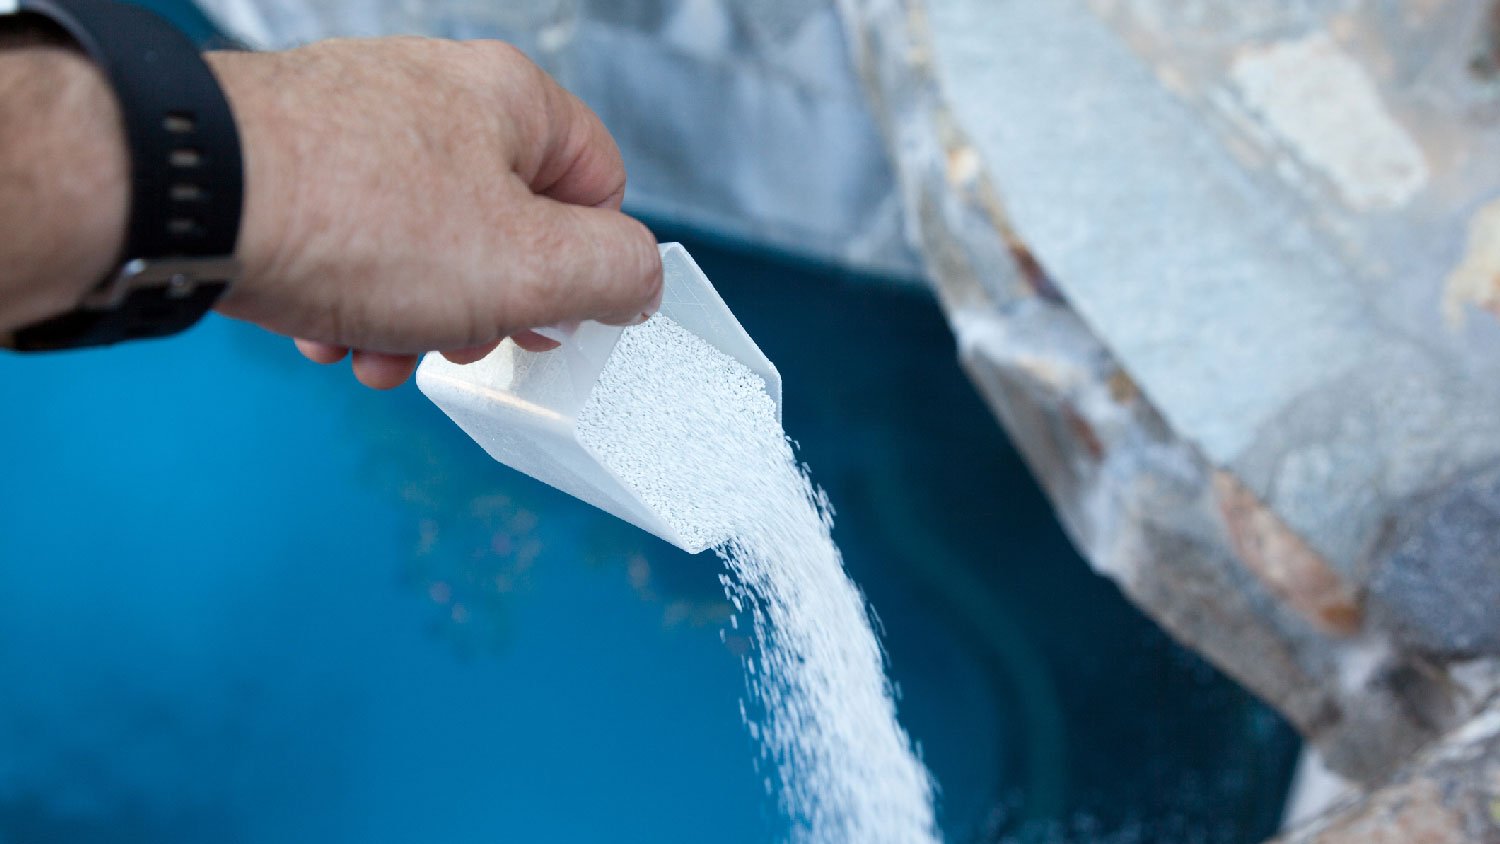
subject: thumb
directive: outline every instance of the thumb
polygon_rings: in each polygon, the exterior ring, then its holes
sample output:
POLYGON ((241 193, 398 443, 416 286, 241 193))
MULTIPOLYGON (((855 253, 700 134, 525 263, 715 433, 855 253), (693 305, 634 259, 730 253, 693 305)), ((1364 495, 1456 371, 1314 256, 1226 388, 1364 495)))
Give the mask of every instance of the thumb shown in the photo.
POLYGON ((530 236, 529 260, 519 262, 520 277, 515 279, 518 295, 505 322, 520 328, 531 328, 566 321, 589 319, 615 324, 632 324, 659 308, 663 281, 662 265, 655 237, 640 221, 610 208, 573 205, 537 195, 525 213, 528 225, 538 227, 530 236))

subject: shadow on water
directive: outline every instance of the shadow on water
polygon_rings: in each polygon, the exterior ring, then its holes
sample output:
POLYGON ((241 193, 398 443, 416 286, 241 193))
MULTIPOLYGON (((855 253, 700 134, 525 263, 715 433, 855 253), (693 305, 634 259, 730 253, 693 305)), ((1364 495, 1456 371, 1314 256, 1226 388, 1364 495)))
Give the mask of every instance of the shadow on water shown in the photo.
POLYGON ((151 844, 174 841, 212 841, 221 844, 235 844, 239 841, 228 824, 228 819, 209 809, 166 816, 159 815, 160 807, 148 801, 132 802, 100 809, 69 811, 58 806, 53 795, 22 793, 0 798, 0 839, 9 842, 65 842, 69 844, 151 844))

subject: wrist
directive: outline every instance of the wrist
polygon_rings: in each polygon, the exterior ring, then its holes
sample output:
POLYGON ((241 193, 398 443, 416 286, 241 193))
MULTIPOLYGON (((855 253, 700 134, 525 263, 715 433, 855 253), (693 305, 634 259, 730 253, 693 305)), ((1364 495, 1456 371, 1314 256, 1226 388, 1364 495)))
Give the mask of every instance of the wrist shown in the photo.
POLYGON ((128 213, 129 162, 119 108, 105 76, 84 56, 75 50, 54 46, 25 46, 0 49, 0 228, 0 330, 7 330, 68 311, 114 269, 120 258, 128 213))
POLYGON ((280 100, 277 58, 279 54, 225 51, 205 53, 204 57, 228 99, 238 127, 244 171, 244 202, 236 255, 241 265, 241 277, 219 302, 218 309, 241 317, 247 309, 253 309, 268 282, 288 272, 300 185, 296 157, 297 134, 280 100))

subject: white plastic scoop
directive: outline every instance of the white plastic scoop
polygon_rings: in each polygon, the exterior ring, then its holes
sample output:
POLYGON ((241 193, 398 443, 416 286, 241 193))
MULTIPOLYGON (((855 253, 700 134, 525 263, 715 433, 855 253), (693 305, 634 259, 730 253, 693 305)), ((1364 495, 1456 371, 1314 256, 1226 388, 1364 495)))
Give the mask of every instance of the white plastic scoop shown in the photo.
MULTIPOLYGON (((638 497, 577 438, 576 421, 624 329, 586 321, 574 327, 547 329, 546 335, 563 343, 559 349, 543 353, 526 352, 507 339, 485 359, 469 365, 455 365, 436 353, 425 356, 416 374, 421 391, 499 462, 572 495, 641 528, 692 554, 706 549, 684 541, 661 516, 638 497)), ((665 275, 662 314, 760 375, 780 414, 781 376, 738 322, 684 247, 674 243, 660 246, 665 275)))

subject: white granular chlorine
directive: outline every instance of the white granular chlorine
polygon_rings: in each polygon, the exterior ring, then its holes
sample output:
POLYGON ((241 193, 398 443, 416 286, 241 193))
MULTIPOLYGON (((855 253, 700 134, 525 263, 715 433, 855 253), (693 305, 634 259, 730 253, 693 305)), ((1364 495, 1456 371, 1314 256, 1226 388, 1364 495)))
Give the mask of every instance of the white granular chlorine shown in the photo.
POLYGON ((745 660, 753 713, 746 721, 774 767, 782 804, 793 821, 794 841, 874 844, 936 841, 932 782, 897 720, 882 653, 861 594, 844 573, 841 555, 831 537, 831 508, 797 461, 761 380, 750 370, 664 316, 625 331, 578 420, 579 439, 686 539, 710 542, 729 568, 724 584, 737 609, 750 617, 758 652, 745 660))

